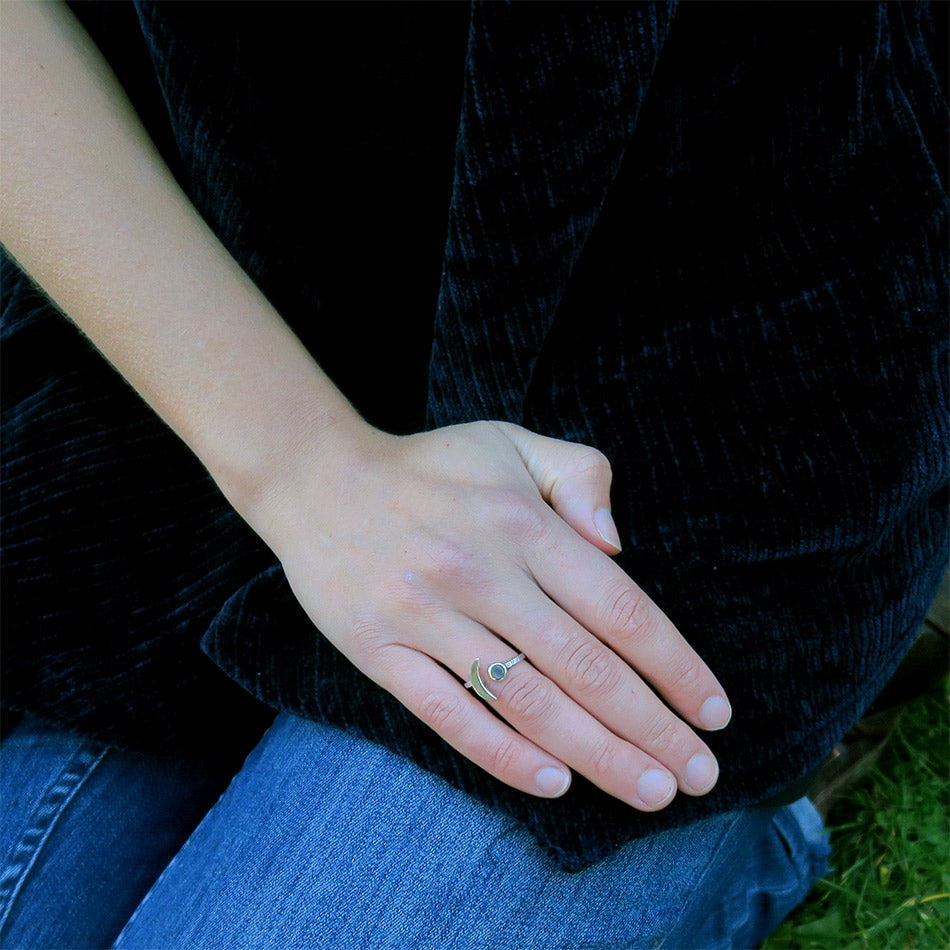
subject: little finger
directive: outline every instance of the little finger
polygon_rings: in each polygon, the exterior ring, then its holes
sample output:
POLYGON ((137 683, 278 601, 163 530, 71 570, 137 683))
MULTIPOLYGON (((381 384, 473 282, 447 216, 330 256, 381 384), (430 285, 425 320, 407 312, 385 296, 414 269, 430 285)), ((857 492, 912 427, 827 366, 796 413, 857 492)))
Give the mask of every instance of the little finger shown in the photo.
POLYGON ((414 714, 459 752, 500 781, 529 794, 547 798, 559 797, 570 787, 571 773, 563 763, 495 717, 449 673, 428 656, 409 647, 393 645, 387 648, 386 667, 391 674, 377 680, 414 714))
POLYGON ((486 632, 482 637, 453 640, 447 647, 446 665, 453 670, 468 670, 474 682, 478 676, 495 699, 484 700, 524 737, 583 775, 605 791, 640 810, 655 811, 669 803, 677 788, 676 777, 662 763, 609 730, 562 692, 556 684, 523 660, 515 662, 521 654, 512 655, 512 649, 486 632), (478 653, 471 660, 463 654, 463 643, 478 653))
POLYGON ((597 639, 541 592, 531 578, 525 576, 491 599, 486 615, 475 618, 489 628, 503 630, 510 641, 529 653, 533 665, 576 703, 615 735, 644 751, 675 774, 680 790, 690 795, 701 795, 711 790, 718 776, 718 767, 710 749, 694 731, 667 707, 633 669, 606 644, 597 639))

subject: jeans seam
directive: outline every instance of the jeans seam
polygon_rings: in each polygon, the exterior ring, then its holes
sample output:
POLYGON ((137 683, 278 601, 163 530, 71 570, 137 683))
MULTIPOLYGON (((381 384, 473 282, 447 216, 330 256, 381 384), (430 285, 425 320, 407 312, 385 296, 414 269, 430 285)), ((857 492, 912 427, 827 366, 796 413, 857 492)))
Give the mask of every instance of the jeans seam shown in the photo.
POLYGON ((123 925, 110 945, 111 948, 119 948, 125 935, 135 922, 158 887, 175 869, 180 861, 182 853, 193 835, 210 814, 221 802, 231 787, 230 782, 228 788, 223 792, 211 808, 191 831, 184 843, 165 865, 160 872, 123 925))
POLYGON ((38 857, 59 820, 77 793, 110 750, 108 746, 102 748, 98 743, 84 742, 71 757, 54 781, 49 785, 32 813, 29 824, 11 849, 4 863, 0 880, 0 934, 5 926, 14 903, 38 857))
MULTIPOLYGON (((693 903, 701 892, 703 883, 710 872, 714 862, 712 855, 707 862, 704 871, 696 881, 687 897, 683 900, 679 912, 675 918, 678 924, 684 920, 688 909, 693 903)), ((734 831, 736 825, 743 816, 743 812, 735 812, 733 821, 723 830, 715 847, 712 851, 713 855, 718 856, 734 831)), ((656 944, 656 948, 662 948, 667 946, 668 933, 656 944)))

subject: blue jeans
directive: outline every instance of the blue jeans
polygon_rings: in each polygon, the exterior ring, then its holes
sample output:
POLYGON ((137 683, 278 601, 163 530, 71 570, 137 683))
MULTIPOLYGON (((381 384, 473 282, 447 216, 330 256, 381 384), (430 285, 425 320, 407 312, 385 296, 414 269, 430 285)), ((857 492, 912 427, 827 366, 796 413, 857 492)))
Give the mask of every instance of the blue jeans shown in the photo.
POLYGON ((194 760, 151 757, 116 750, 25 721, 0 746, 0 783, 4 806, 0 841, 5 857, 0 880, 0 942, 4 948, 247 948, 464 948, 751 947, 760 942, 801 899, 824 869, 828 850, 817 813, 805 798, 788 807, 733 812, 633 842, 579 874, 560 872, 522 827, 399 756, 330 727, 282 713, 203 820, 195 815, 215 782, 227 783, 194 760))

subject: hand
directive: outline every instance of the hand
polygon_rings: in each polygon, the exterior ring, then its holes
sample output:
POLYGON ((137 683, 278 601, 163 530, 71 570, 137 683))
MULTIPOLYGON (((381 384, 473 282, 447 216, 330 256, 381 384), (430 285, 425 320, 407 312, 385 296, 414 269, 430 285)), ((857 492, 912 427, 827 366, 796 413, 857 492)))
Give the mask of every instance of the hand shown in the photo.
POLYGON ((211 231, 177 185, 90 38, 64 4, 5 4, 0 56, 4 169, 0 182, 4 245, 206 465, 223 493, 280 556, 292 586, 317 627, 355 663, 464 754, 505 782, 532 794, 555 795, 567 787, 569 766, 638 809, 662 808, 675 788, 698 795, 713 785, 716 769, 703 742, 644 685, 645 677, 690 724, 708 727, 724 726, 729 708, 715 679, 664 616, 610 560, 609 469, 601 454, 503 424, 477 423, 398 439, 367 427, 211 231), (476 656, 487 666, 522 651, 528 656, 494 687, 499 721, 462 685, 476 656))
POLYGON ((719 770, 708 748, 686 723, 703 728, 722 728, 730 713, 721 685, 660 610, 608 556, 619 550, 608 512, 610 471, 606 458, 594 449, 539 436, 511 424, 481 422, 404 437, 389 436, 365 426, 330 458, 298 455, 291 484, 269 499, 267 526, 257 528, 278 554, 294 592, 315 624, 359 669, 390 692, 461 753, 505 783, 532 794, 554 797, 567 789, 572 767, 610 794, 645 812, 665 807, 677 790, 697 796, 712 788, 719 770), (490 705, 505 721, 490 715, 484 701, 462 686, 477 656, 483 670, 520 652, 527 654, 499 683, 485 678, 497 700, 490 705), (643 682, 648 680, 683 718, 676 717, 643 682))

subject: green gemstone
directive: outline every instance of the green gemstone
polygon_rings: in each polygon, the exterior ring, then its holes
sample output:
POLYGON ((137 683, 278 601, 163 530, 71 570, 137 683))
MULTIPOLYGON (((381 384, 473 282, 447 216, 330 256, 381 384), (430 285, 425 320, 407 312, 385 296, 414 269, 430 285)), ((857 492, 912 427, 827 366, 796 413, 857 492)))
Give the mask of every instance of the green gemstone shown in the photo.
POLYGON ((492 663, 488 669, 488 673, 491 679, 497 681, 504 679, 507 673, 507 669, 503 663, 492 663))

